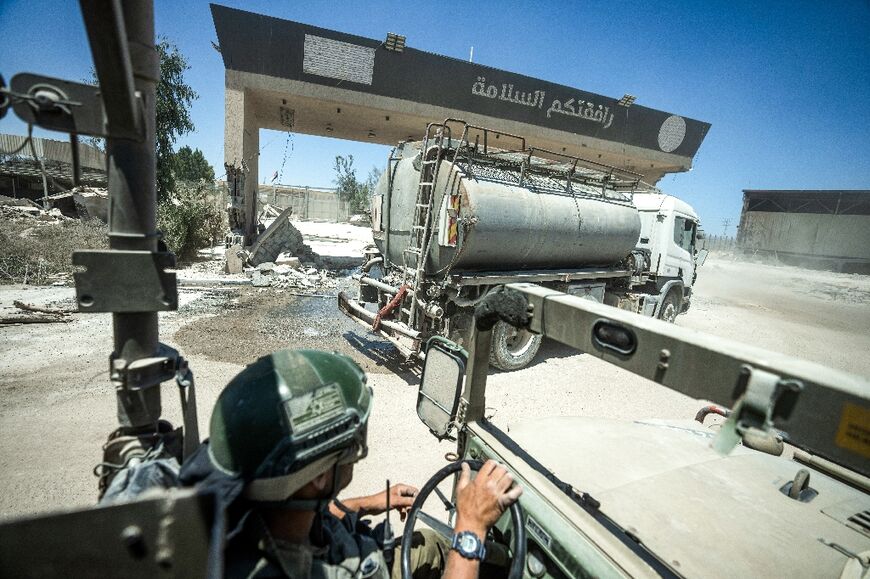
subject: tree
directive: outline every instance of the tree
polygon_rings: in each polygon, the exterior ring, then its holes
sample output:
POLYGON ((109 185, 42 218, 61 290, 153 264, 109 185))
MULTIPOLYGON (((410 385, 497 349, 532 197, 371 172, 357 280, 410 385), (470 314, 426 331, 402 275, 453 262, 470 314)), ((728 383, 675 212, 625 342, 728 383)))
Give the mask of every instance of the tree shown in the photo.
MULTIPOLYGON (((174 44, 165 38, 161 38, 156 46, 159 56, 160 76, 156 91, 156 180, 158 199, 162 199, 174 188, 173 167, 173 146, 177 137, 194 131, 194 125, 190 117, 189 110, 193 100, 198 98, 197 93, 184 82, 184 72, 190 69, 186 59, 174 44)), ((83 141, 105 152, 104 139, 87 137, 83 141)), ((90 80, 83 81, 94 85, 98 84, 96 70, 92 68, 90 80)))
POLYGON ((335 182, 339 198, 349 204, 352 212, 357 213, 369 212, 370 207, 370 196, 374 194, 375 187, 381 175, 381 171, 377 167, 373 167, 364 183, 358 181, 353 163, 353 156, 349 155, 345 157, 336 155, 334 167, 336 174, 335 182))
POLYGON ((161 38, 157 45, 160 62, 160 78, 156 91, 156 174, 158 198, 164 198, 174 187, 173 168, 173 146, 177 138, 194 130, 194 125, 190 117, 190 105, 198 96, 194 90, 184 82, 184 72, 190 68, 186 58, 181 54, 176 46, 165 38, 161 38))
POLYGON ((215 176, 213 167, 208 163, 203 154, 199 149, 192 149, 188 146, 184 146, 174 153, 172 159, 172 175, 175 181, 197 181, 204 180, 210 182, 214 181, 215 176))
POLYGON ((377 167, 378 166, 373 166, 368 175, 366 181, 365 185, 366 189, 367 197, 371 197, 375 192, 377 184, 382 174, 382 170, 377 167))

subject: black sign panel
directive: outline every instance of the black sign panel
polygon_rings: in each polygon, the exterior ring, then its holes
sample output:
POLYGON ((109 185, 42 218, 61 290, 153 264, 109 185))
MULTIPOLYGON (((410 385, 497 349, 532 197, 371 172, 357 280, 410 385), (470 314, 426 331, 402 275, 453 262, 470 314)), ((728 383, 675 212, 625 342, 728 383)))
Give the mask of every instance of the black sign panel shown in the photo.
POLYGON ((709 130, 710 124, 637 105, 619 106, 616 99, 482 65, 408 48, 401 52, 387 50, 380 41, 211 4, 212 12, 224 62, 227 69, 332 86, 521 122, 590 137, 692 158, 709 130))

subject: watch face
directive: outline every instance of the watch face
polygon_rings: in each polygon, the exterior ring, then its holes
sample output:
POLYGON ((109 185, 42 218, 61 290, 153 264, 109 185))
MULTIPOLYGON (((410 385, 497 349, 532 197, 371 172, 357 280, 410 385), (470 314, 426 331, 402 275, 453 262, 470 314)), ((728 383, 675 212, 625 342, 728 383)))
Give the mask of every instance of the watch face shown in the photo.
POLYGON ((479 542, 475 536, 471 534, 464 534, 460 539, 460 547, 464 552, 469 553, 475 553, 477 550, 479 542))

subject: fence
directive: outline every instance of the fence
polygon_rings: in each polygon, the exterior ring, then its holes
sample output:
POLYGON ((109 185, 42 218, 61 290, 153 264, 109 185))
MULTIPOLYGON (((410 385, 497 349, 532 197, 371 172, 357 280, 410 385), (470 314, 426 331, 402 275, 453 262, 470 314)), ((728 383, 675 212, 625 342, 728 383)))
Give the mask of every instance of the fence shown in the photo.
POLYGON ((701 247, 707 249, 711 252, 730 252, 738 248, 734 237, 725 236, 707 235, 701 242, 701 247))
POLYGON ((298 219, 331 221, 338 222, 347 221, 351 214, 348 203, 340 199, 336 190, 298 186, 286 186, 276 185, 272 186, 260 185, 258 199, 260 205, 268 203, 284 209, 292 207, 294 218, 298 219))

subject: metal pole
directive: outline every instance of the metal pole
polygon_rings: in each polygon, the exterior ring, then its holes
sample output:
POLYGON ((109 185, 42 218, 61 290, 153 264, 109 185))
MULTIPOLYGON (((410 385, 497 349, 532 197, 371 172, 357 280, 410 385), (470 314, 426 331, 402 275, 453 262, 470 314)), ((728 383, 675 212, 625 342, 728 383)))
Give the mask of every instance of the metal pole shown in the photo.
MULTIPOLYGON (((144 138, 139 142, 123 139, 106 139, 109 168, 110 213, 109 218, 109 246, 115 250, 157 251, 156 222, 155 119, 156 85, 159 73, 159 64, 154 42, 153 2, 137 0, 122 0, 123 16, 131 59, 135 90, 140 93, 144 104, 144 138)), ((158 351, 158 312, 113 313, 114 355, 119 365, 156 355, 158 351)), ((117 412, 121 426, 133 429, 155 429, 161 413, 160 387, 154 387, 141 390, 118 389, 117 412)))

